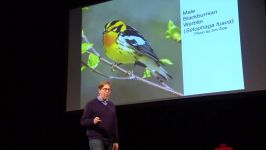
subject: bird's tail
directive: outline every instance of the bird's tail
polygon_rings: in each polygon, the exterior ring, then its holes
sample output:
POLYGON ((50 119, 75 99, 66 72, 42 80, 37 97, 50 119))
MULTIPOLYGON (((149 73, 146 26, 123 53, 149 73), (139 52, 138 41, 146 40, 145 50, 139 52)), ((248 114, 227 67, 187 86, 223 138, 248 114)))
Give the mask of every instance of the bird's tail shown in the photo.
POLYGON ((154 76, 158 79, 164 81, 164 80, 168 80, 170 77, 172 79, 173 78, 160 64, 156 69, 152 70, 151 71, 153 75, 154 76))
POLYGON ((164 81, 169 79, 170 77, 172 80, 172 77, 160 64, 155 62, 154 60, 143 57, 139 59, 139 63, 140 62, 146 66, 151 72, 153 76, 154 76, 161 81, 164 81))

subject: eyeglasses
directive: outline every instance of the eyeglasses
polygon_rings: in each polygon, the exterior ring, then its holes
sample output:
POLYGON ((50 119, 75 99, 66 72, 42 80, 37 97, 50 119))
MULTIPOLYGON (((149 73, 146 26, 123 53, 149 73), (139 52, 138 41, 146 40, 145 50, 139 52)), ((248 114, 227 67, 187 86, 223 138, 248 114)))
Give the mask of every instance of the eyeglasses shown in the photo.
POLYGON ((109 91, 110 93, 111 89, 109 88, 102 88, 103 91, 109 91))

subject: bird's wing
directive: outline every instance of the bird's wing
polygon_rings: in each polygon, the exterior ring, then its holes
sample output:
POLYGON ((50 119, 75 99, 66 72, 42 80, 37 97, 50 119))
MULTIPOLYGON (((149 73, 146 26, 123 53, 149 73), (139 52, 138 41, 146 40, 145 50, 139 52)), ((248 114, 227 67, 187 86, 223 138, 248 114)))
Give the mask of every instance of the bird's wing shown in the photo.
POLYGON ((158 57, 154 52, 150 45, 144 37, 140 34, 135 29, 130 26, 127 25, 127 29, 122 33, 122 36, 128 44, 134 48, 138 54, 144 55, 147 56, 152 59, 156 62, 159 62, 159 58, 158 57))

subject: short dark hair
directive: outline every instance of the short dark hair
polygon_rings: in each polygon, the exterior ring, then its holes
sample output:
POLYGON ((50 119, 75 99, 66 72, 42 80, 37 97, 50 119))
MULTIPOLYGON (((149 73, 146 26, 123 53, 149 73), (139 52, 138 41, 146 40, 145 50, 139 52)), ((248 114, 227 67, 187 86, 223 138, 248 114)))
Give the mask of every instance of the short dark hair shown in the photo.
POLYGON ((109 85, 111 88, 111 84, 110 81, 101 81, 98 86, 98 89, 102 89, 104 85, 109 85))

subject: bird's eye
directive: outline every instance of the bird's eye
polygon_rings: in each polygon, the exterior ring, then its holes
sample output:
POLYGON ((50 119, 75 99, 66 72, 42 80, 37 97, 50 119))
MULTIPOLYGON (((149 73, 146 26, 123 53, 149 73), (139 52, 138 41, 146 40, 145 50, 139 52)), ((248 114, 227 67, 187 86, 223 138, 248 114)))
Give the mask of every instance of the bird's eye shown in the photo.
POLYGON ((112 29, 112 31, 117 32, 117 27, 116 27, 112 29))

